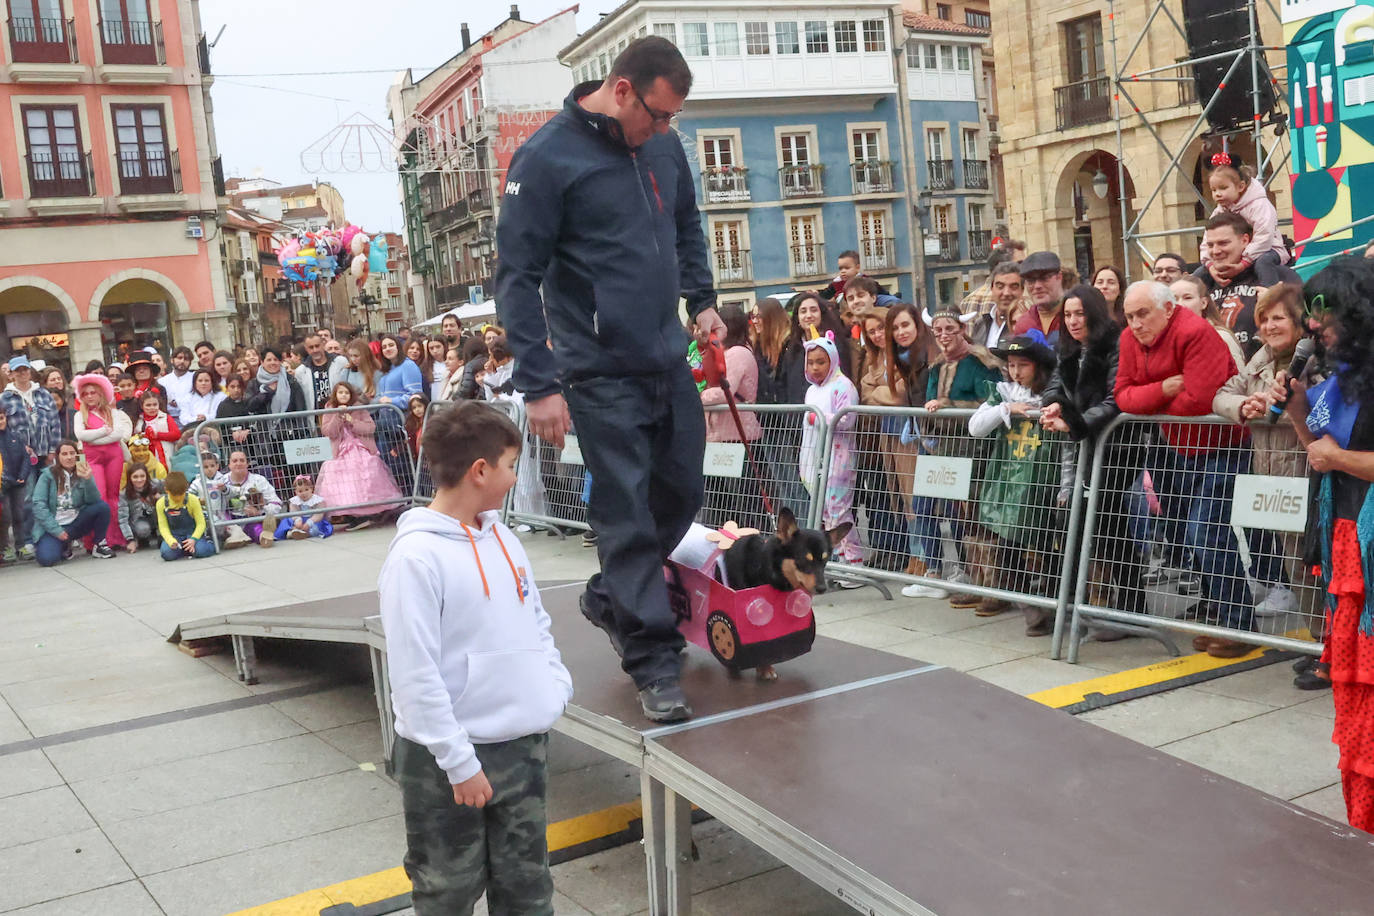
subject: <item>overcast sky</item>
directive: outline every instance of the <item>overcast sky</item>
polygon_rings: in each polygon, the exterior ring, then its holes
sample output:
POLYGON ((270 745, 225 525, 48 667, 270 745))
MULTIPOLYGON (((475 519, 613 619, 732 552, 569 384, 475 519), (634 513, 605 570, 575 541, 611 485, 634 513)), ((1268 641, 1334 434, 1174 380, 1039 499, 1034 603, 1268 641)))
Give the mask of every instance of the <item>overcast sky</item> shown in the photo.
MULTIPOLYGON (((323 171, 314 160, 302 164, 302 154, 359 113, 387 133, 386 92, 397 72, 410 67, 416 80, 460 51, 460 23, 468 22, 474 40, 507 18, 510 0, 391 0, 387 2, 344 0, 323 4, 287 0, 201 0, 201 21, 209 40, 225 27, 212 53, 214 125, 226 176, 250 177, 259 173, 287 184, 319 180, 333 183, 343 194, 347 217, 370 232, 404 229, 395 171, 364 174, 323 171), (340 73, 361 70, 381 71, 370 73, 340 73)), ((522 20, 538 21, 571 5, 560 0, 518 0, 522 20)), ((581 5, 577 18, 580 32, 618 4, 618 0, 599 0, 600 10, 581 5)), ((366 129, 350 137, 368 152, 387 140, 366 129)))

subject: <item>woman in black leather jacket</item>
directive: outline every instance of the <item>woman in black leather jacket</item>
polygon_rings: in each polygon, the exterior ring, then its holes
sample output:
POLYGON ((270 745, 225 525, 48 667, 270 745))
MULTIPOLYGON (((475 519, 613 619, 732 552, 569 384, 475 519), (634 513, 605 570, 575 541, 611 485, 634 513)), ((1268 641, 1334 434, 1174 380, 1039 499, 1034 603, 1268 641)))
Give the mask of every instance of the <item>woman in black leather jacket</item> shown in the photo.
MULTIPOLYGON (((1067 433, 1080 449, 1089 450, 1087 467, 1091 468, 1092 453, 1101 446, 1102 431, 1121 413, 1114 396, 1121 329, 1112 318, 1106 300, 1096 288, 1080 284, 1066 293, 1063 304, 1064 333, 1060 335, 1058 365, 1042 399, 1041 423, 1046 430, 1067 433)), ((1108 442, 1097 514, 1098 521, 1091 556, 1094 564, 1101 564, 1118 591, 1110 607, 1138 614, 1146 610, 1141 583, 1141 552, 1130 531, 1131 496, 1143 457, 1135 426, 1125 425, 1113 432, 1108 442)))

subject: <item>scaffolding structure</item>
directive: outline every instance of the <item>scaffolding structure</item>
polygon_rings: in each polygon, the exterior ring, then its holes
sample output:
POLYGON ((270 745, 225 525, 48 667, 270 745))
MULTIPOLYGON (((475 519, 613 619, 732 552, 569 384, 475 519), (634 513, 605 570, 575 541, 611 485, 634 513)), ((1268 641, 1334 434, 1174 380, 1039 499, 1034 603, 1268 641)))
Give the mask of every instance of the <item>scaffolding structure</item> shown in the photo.
POLYGON ((1129 36, 1118 36, 1117 12, 1125 3, 1137 4, 1141 0, 1108 0, 1114 121, 1117 146, 1117 173, 1126 279, 1131 281, 1131 251, 1136 251, 1151 265, 1156 254, 1149 248, 1149 240, 1203 232, 1201 225, 1145 232, 1140 227, 1155 206, 1163 206, 1161 195, 1174 173, 1178 173, 1207 213, 1213 207, 1181 165, 1196 141, 1206 138, 1226 138, 1249 135, 1255 152, 1255 178, 1266 190, 1276 176, 1285 175, 1291 150, 1287 139, 1287 68, 1282 66, 1283 82, 1276 78, 1264 55, 1271 50, 1286 55, 1286 47, 1263 44, 1260 39, 1258 11, 1261 4, 1271 12, 1276 24, 1281 18, 1272 0, 1235 0, 1238 7, 1243 4, 1248 26, 1240 48, 1181 60, 1165 65, 1136 71, 1132 64, 1146 37, 1157 24, 1171 26, 1187 47, 1187 33, 1171 6, 1177 6, 1180 0, 1150 0, 1150 12, 1145 24, 1123 55, 1118 48, 1129 36), (1200 110, 1181 142, 1167 143, 1151 119, 1152 110, 1138 103, 1132 91, 1143 84, 1177 84, 1194 82, 1194 65, 1218 62, 1228 65, 1217 91, 1197 100, 1200 110), (1169 163, 1151 189, 1143 205, 1133 214, 1127 192, 1124 129, 1127 122, 1141 123, 1169 163), (1250 70, 1251 124, 1238 130, 1222 131, 1212 129, 1207 118, 1230 82, 1245 70, 1250 70), (1267 81, 1274 94, 1274 104, 1265 105, 1262 87, 1267 81))

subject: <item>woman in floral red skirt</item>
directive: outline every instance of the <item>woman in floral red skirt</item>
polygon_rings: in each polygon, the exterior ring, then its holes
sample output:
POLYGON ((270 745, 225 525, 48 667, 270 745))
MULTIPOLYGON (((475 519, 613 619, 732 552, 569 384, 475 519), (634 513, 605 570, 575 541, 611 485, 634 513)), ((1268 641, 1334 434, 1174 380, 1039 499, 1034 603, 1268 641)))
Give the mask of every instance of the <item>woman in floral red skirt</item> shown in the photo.
POLYGON ((1327 589, 1326 608, 1329 619, 1322 662, 1329 663, 1335 709, 1333 740, 1339 747, 1343 790, 1350 825, 1374 833, 1374 588, 1370 587, 1374 572, 1374 443, 1374 363, 1369 360, 1368 342, 1374 339, 1374 262, 1360 258, 1341 258, 1313 277, 1303 290, 1308 312, 1324 320, 1334 372, 1326 381, 1304 392, 1299 385, 1287 406, 1307 451, 1310 468, 1320 475, 1315 520, 1320 543, 1322 580, 1327 589))

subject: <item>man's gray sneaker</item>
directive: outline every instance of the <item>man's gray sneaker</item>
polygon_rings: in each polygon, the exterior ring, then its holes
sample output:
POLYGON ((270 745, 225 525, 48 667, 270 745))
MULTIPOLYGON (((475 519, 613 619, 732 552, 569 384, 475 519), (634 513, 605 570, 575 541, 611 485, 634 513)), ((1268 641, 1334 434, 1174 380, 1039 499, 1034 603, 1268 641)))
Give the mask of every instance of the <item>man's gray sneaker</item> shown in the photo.
POLYGON ((670 677, 658 680, 639 690, 639 697, 644 714, 650 721, 666 723, 682 721, 691 718, 692 712, 677 677, 670 677))

